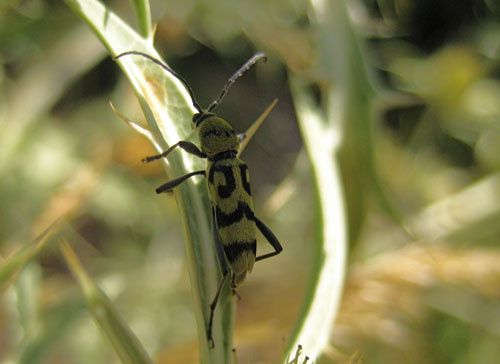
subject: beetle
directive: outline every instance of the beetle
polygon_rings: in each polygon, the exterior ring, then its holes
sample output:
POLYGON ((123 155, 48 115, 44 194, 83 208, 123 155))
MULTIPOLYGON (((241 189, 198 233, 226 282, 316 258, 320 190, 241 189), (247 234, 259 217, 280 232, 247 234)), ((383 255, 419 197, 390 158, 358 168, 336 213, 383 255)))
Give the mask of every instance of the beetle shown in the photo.
POLYGON ((213 348, 212 328, 214 312, 222 289, 229 278, 232 291, 236 294, 235 288, 245 281, 247 273, 251 272, 255 262, 263 260, 279 254, 282 250, 281 244, 273 233, 254 213, 248 167, 238 156, 239 144, 245 136, 241 134, 237 135, 232 126, 225 120, 213 112, 221 102, 231 86, 258 61, 267 57, 261 51, 255 54, 228 79, 217 99, 210 104, 208 108, 202 109, 195 99, 193 92, 185 80, 163 62, 145 53, 134 51, 129 51, 117 55, 115 59, 128 55, 135 55, 147 58, 178 78, 186 86, 197 112, 192 116, 192 121, 199 135, 200 147, 188 141, 179 141, 160 154, 144 158, 143 162, 148 163, 168 156, 178 146, 186 152, 207 160, 207 166, 205 170, 194 171, 164 183, 156 189, 157 193, 169 192, 186 180, 197 175, 206 176, 209 198, 212 205, 212 214, 216 229, 216 249, 223 276, 215 296, 210 305, 210 315, 207 331, 207 338, 213 348), (256 234, 257 228, 275 250, 257 257, 256 253, 256 234))

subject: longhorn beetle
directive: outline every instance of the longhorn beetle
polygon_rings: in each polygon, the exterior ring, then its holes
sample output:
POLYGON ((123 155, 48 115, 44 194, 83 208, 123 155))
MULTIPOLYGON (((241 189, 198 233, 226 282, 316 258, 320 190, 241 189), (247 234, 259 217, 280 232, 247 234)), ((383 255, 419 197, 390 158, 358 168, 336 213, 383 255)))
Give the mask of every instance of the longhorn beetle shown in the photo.
POLYGON ((210 306, 210 315, 207 331, 207 338, 213 348, 212 328, 214 312, 222 289, 228 278, 234 294, 237 286, 244 282, 247 272, 251 272, 255 262, 277 255, 282 251, 282 247, 275 235, 254 213, 247 165, 237 156, 240 140, 244 135, 237 135, 230 124, 213 113, 235 81, 251 68, 260 59, 266 59, 265 54, 260 52, 255 54, 229 78, 218 97, 207 109, 202 109, 195 99, 193 91, 183 78, 161 61, 145 53, 134 51, 119 54, 115 59, 128 55, 135 55, 145 57, 176 77, 186 86, 197 112, 193 115, 192 120, 199 134, 200 148, 189 141, 179 141, 160 154, 144 158, 143 162, 148 163, 165 157, 178 146, 190 154, 207 159, 207 170, 194 171, 165 183, 156 189, 156 193, 168 192, 192 176, 201 175, 207 177, 208 193, 212 206, 212 213, 216 228, 216 249, 223 276, 215 296, 210 306), (256 227, 274 248, 273 252, 256 257, 256 227))

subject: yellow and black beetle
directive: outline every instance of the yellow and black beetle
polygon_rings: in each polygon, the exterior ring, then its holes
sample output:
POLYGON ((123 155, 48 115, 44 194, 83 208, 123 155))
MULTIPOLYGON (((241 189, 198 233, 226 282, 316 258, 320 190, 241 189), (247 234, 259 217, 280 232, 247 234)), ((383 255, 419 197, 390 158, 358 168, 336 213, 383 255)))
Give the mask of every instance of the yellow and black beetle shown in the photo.
POLYGON ((218 106, 233 83, 255 64, 258 60, 266 58, 265 54, 258 52, 251 58, 229 79, 218 97, 206 110, 202 109, 196 101, 192 90, 182 77, 161 61, 145 53, 134 51, 130 51, 118 55, 115 59, 128 55, 137 55, 147 58, 175 76, 183 82, 191 96, 193 104, 198 111, 193 116, 192 120, 199 134, 200 148, 189 141, 179 141, 160 154, 144 158, 142 162, 149 162, 166 157, 171 151, 178 147, 191 154, 207 159, 207 170, 194 171, 170 181, 155 189, 157 193, 168 192, 192 176, 199 175, 207 176, 208 192, 212 205, 212 212, 217 232, 216 249, 222 269, 223 277, 216 294, 210 306, 210 317, 207 329, 207 337, 213 348, 212 327, 213 317, 220 293, 229 276, 232 291, 243 282, 248 272, 251 272, 255 262, 277 255, 282 251, 282 247, 275 235, 254 213, 250 187, 248 167, 237 155, 240 141, 244 136, 236 134, 233 128, 228 122, 214 114, 213 110, 218 106), (256 257, 256 229, 261 232, 275 251, 256 257))

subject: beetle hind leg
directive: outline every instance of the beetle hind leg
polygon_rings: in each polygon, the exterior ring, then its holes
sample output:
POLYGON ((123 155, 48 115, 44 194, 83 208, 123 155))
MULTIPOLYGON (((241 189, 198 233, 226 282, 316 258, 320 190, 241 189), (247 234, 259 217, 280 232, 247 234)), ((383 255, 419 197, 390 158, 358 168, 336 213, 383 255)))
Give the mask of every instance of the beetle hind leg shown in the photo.
POLYGON ((213 300, 210 305, 210 314, 209 321, 207 329, 207 337, 209 344, 210 348, 214 348, 215 344, 213 339, 212 332, 213 320, 215 309, 217 306, 220 294, 225 283, 226 282, 229 275, 229 272, 226 271, 224 276, 220 284, 216 294, 213 300))

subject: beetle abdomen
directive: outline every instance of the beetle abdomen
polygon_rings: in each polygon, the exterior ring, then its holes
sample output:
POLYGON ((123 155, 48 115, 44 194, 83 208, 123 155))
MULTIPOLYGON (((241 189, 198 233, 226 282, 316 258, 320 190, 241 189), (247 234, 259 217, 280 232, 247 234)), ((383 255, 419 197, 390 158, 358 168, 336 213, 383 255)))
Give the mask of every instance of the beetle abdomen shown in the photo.
POLYGON ((249 179, 248 168, 244 162, 237 158, 228 158, 208 163, 207 173, 210 198, 214 207, 218 237, 223 247, 225 254, 233 272, 232 286, 234 287, 243 282, 247 273, 251 271, 255 262, 256 250, 256 231, 249 179))

